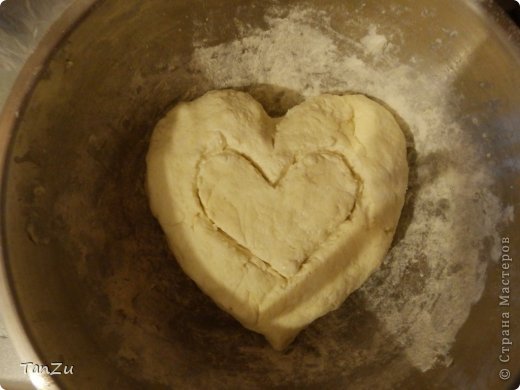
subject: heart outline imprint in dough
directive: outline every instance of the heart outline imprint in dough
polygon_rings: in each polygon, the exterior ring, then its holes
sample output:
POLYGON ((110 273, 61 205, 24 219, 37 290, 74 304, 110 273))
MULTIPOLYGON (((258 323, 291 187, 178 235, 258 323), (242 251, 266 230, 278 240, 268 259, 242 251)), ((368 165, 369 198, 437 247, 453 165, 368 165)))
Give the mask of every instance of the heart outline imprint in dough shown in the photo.
POLYGON ((192 102, 180 103, 158 123, 151 138, 147 159, 147 190, 151 209, 165 233, 170 247, 181 267, 218 306, 232 315, 246 327, 264 335, 275 349, 284 349, 303 328, 317 318, 336 308, 377 269, 390 246, 404 201, 408 175, 404 135, 392 115, 384 107, 362 95, 320 95, 292 108, 281 118, 270 118, 259 103, 246 93, 229 90, 209 92, 192 102), (327 189, 328 209, 320 216, 318 205, 322 205, 324 185, 327 189), (310 213, 300 227, 293 216, 299 213, 310 213), (321 225, 313 227, 312 219, 320 217, 321 225), (282 254, 297 254, 290 261, 282 254))
POLYGON ((204 157, 199 166, 197 178, 198 193, 202 208, 210 221, 226 235, 247 251, 261 260, 283 277, 288 278, 294 275, 305 261, 336 228, 341 223, 347 220, 355 206, 358 191, 361 187, 344 157, 330 152, 323 152, 304 156, 290 163, 284 168, 275 182, 271 182, 262 172, 261 166, 236 151, 225 149, 225 151, 208 157, 204 157), (228 218, 231 214, 237 218, 228 218), (256 229, 248 229, 254 225, 256 229), (266 225, 275 229, 267 229, 266 225), (314 201, 320 199, 319 204, 314 201))

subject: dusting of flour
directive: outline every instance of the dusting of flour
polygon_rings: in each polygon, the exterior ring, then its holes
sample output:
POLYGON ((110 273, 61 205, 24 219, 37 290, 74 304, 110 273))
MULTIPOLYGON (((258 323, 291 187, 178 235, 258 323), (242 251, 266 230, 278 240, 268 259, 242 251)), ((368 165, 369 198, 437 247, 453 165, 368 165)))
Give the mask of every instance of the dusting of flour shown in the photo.
POLYGON ((388 41, 385 35, 377 34, 377 26, 373 25, 370 25, 368 34, 361 39, 360 42, 363 46, 365 54, 375 56, 381 55, 385 50, 390 48, 388 41))
POLYGON ((206 48, 202 42, 197 44, 189 67, 210 82, 209 89, 246 87, 252 85, 270 85, 296 92, 305 98, 326 92, 360 92, 383 102, 395 113, 408 133, 411 169, 408 199, 394 245, 381 268, 359 291, 366 305, 403 349, 417 368, 427 370, 435 364, 450 364, 449 350, 458 331, 468 316, 471 307, 481 296, 485 283, 485 273, 488 261, 496 257, 497 232, 496 227, 503 215, 500 203, 490 190, 492 179, 484 164, 480 163, 478 148, 467 137, 452 113, 455 95, 452 85, 458 69, 453 68, 448 72, 431 70, 426 73, 414 57, 405 63, 398 59, 399 45, 398 32, 378 31, 378 25, 366 23, 366 33, 363 37, 349 38, 333 30, 327 15, 303 9, 295 9, 282 16, 273 10, 266 19, 269 27, 265 30, 242 26, 240 40, 206 48))

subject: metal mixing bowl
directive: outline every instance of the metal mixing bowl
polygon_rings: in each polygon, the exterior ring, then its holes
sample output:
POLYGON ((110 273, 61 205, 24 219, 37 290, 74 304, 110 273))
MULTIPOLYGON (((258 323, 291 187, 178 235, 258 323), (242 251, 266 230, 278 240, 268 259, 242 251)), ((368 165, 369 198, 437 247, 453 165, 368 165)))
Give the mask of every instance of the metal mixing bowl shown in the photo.
MULTIPOLYGON (((214 1, 148 0, 83 0, 75 2, 50 30, 22 70, 0 117, 0 150, 2 169, 2 313, 23 361, 74 364, 74 374, 51 377, 60 387, 70 389, 129 389, 133 388, 226 389, 296 388, 300 389, 431 388, 500 389, 511 385, 520 371, 520 348, 512 349, 510 365, 499 363, 501 322, 499 305, 500 264, 488 259, 486 287, 451 347, 452 363, 421 371, 366 307, 362 298, 354 293, 337 312, 317 321, 285 354, 272 351, 260 336, 247 331, 219 309, 181 272, 168 249, 161 231, 148 209, 143 184, 147 140, 156 122, 175 102, 199 96, 214 85, 188 69, 195 35, 210 46, 234 40, 239 34, 239 24, 265 29, 264 12, 274 4, 281 10, 297 5, 325 10, 334 15, 338 34, 351 34, 341 23, 354 15, 372 19, 382 26, 400 25, 405 45, 398 55, 426 58, 419 71, 428 75, 434 68, 430 64, 468 62, 453 87, 467 98, 457 107, 461 128, 477 137, 487 132, 487 146, 494 151, 495 194, 507 205, 519 204, 520 55, 518 30, 491 4, 474 1, 391 0, 384 5, 406 7, 411 18, 380 14, 380 1, 268 1, 257 3, 247 0, 214 1), (432 51, 433 27, 447 24, 458 27, 459 41, 448 51, 432 51), (469 125, 463 120, 478 109, 487 120, 469 125), (504 382, 497 375, 503 366, 511 370, 512 378, 504 382), (427 23, 418 19, 424 9, 434 10, 427 23), (130 83, 139 72, 140 83, 130 83)), ((501 235, 511 239, 511 257, 518 259, 520 237, 518 224, 510 222, 500 227, 501 235)), ((520 313, 518 293, 510 298, 512 315, 520 313)), ((520 273, 513 268, 511 282, 514 288, 520 285, 520 273)), ((413 218, 413 203, 406 204, 403 219, 413 218)), ((513 319, 511 333, 520 337, 519 320, 513 319)), ((418 183, 411 182, 410 192, 418 191, 418 183)), ((413 275, 401 283, 415 283, 413 275)))

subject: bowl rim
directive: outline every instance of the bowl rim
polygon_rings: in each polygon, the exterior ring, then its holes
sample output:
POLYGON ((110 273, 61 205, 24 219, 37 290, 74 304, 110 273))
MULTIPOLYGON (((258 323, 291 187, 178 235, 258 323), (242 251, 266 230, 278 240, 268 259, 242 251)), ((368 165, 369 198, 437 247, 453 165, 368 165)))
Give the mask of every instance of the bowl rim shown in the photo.
MULTIPOLYGON (((9 265, 6 234, 6 220, 5 216, 6 202, 7 174, 9 166, 9 160, 18 126, 36 85, 41 78, 42 73, 53 54, 82 21, 105 0, 72 0, 71 4, 52 22, 50 26, 22 66, 9 92, 4 104, 0 109, 0 306, 2 310, 2 318, 12 343, 21 361, 29 361, 43 365, 43 354, 33 336, 15 292, 14 282, 9 265)), ((501 28, 493 31, 506 48, 509 48, 520 64, 520 29, 496 2, 484 2, 477 0, 461 0, 481 18, 489 24, 493 24, 501 28)), ((59 389, 59 377, 47 375, 45 389, 59 389)))
MULTIPOLYGON (((6 209, 6 188, 9 164, 8 158, 11 154, 13 143, 18 126, 18 121, 26 107, 34 89, 41 76, 43 70, 54 52, 81 21, 89 14, 99 1, 95 0, 74 0, 52 23, 27 59, 23 64, 10 90, 0 113, 0 248, 0 306, 2 310, 2 318, 10 339, 21 361, 43 364, 42 354, 33 338, 29 327, 15 293, 14 283, 9 266, 7 249, 5 209, 6 209)), ((49 375, 45 380, 45 389, 57 389, 57 378, 49 375)))

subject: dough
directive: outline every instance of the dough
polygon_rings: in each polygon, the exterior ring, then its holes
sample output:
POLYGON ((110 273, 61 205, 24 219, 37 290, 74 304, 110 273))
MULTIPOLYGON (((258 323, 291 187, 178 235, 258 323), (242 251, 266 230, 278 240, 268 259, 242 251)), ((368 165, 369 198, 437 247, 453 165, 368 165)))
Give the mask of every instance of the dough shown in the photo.
POLYGON ((158 123, 151 138, 147 159, 147 188, 151 209, 166 234, 169 245, 181 267, 217 304, 248 328, 264 335, 275 349, 284 349, 304 327, 317 318, 338 307, 350 293, 359 287, 380 264, 390 246, 404 201, 408 174, 405 138, 393 116, 382 106, 362 95, 323 95, 310 99, 291 109, 281 118, 271 118, 249 94, 231 90, 209 92, 195 101, 179 104, 158 123))

